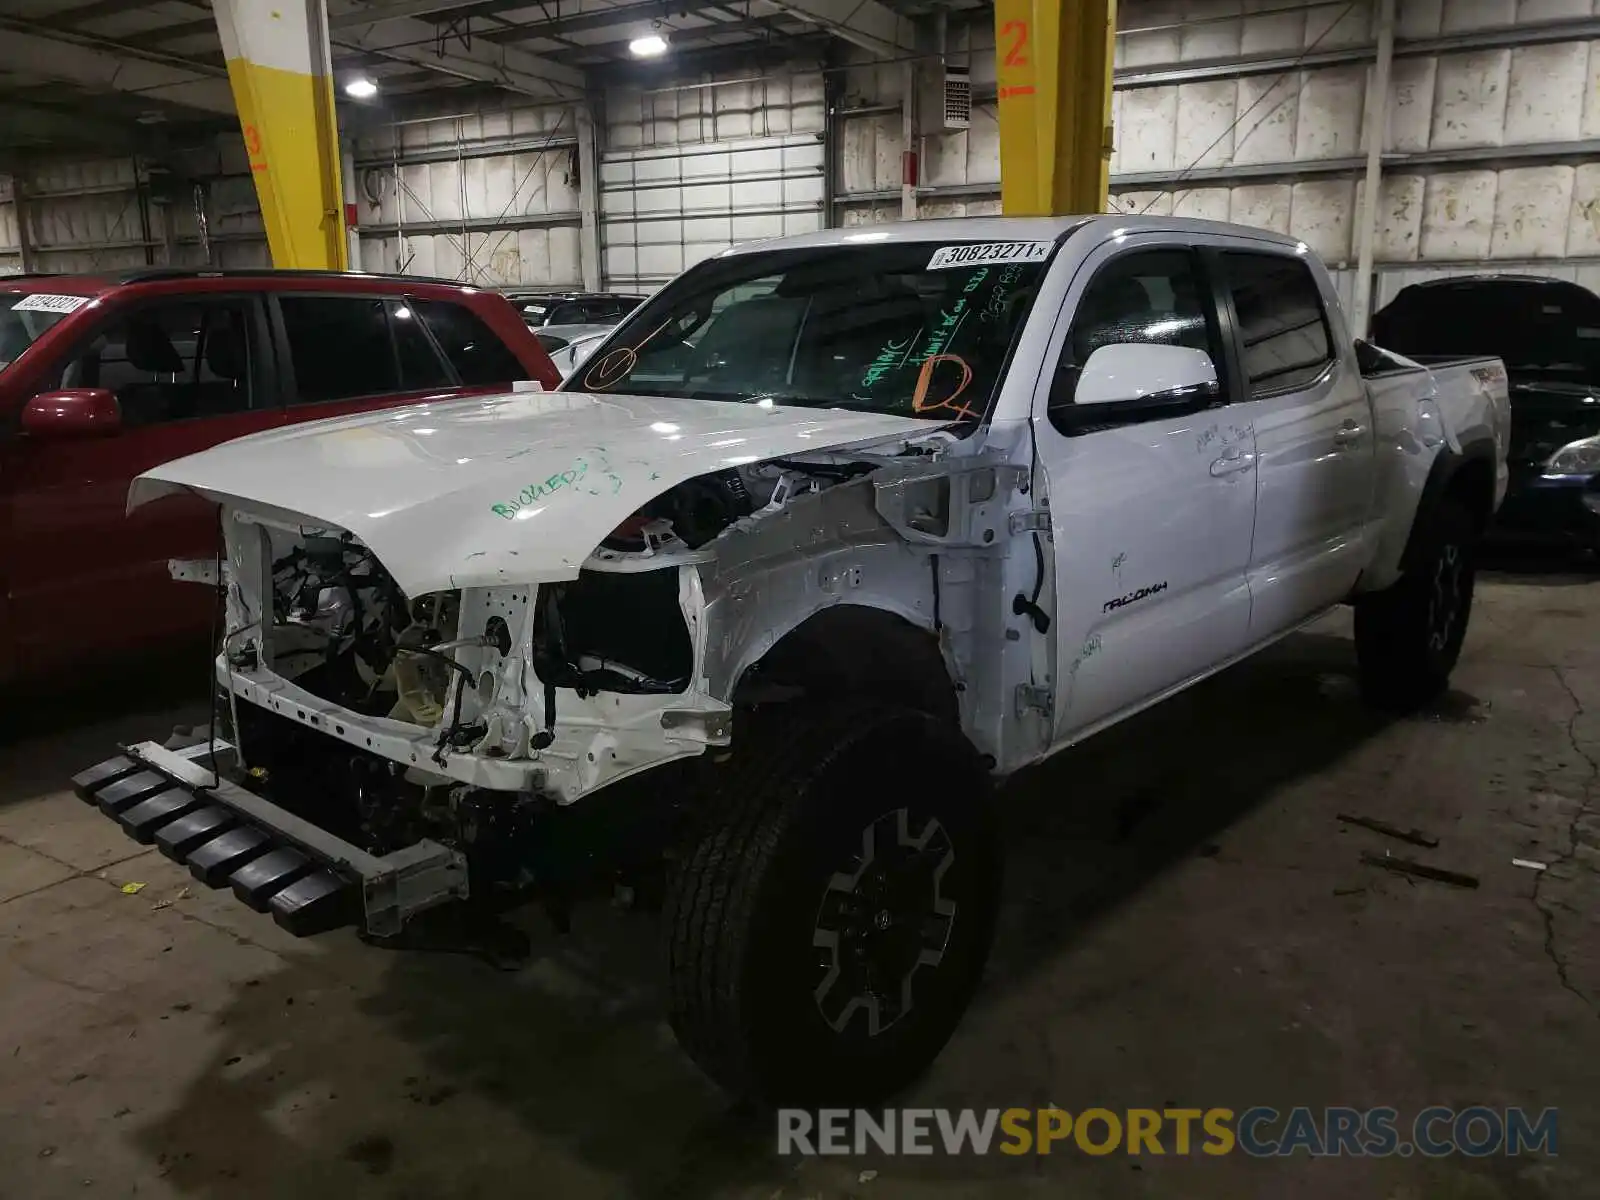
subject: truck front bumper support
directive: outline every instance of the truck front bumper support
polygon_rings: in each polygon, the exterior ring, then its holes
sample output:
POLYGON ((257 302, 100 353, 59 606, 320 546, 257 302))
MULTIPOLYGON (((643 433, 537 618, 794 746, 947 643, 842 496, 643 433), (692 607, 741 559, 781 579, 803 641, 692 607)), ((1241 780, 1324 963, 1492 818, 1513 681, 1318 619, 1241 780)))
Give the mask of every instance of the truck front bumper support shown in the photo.
POLYGON ((177 752, 145 741, 73 777, 74 792, 119 824, 128 835, 143 844, 155 844, 168 858, 186 865, 195 878, 212 887, 231 886, 237 896, 257 911, 270 912, 278 925, 300 937, 359 922, 372 936, 394 936, 413 914, 469 894, 465 858, 450 848, 427 839, 384 856, 375 856, 217 774, 198 760, 209 751, 205 744, 177 752))

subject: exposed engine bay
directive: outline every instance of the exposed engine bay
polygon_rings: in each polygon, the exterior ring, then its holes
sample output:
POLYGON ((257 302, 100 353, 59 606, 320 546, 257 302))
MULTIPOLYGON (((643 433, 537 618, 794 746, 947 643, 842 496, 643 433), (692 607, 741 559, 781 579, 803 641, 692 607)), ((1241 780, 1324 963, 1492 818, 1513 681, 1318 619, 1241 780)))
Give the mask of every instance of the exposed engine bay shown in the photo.
MULTIPOLYGON (((692 767, 708 748, 730 744, 735 703, 776 702, 804 691, 804 677, 820 655, 787 634, 826 610, 876 615, 929 640, 931 688, 959 693, 963 722, 997 735, 1024 721, 1000 686, 1003 653, 1029 653, 1002 638, 1006 516, 1027 476, 995 457, 947 456, 947 439, 747 462, 687 478, 651 497, 596 544, 571 578, 407 593, 377 554, 354 532, 288 512, 225 504, 227 628, 219 670, 232 717, 240 783, 376 854, 430 840, 465 855, 477 880, 521 886, 556 869, 536 865, 561 839, 553 827, 586 828, 579 841, 624 839, 670 812, 664 764, 692 767), (571 802, 601 789, 608 799, 573 818, 571 802)), ((864 627, 859 645, 835 631, 825 641, 868 672, 882 635, 864 627)), ((638 844, 660 847, 661 836, 640 834, 638 844)), ((592 856, 552 851, 569 864, 592 856)))
MULTIPOLYGON (((511 653, 514 635, 507 615, 495 612, 468 628, 463 622, 463 592, 453 591, 408 598, 369 550, 348 532, 304 532, 279 553, 283 530, 273 538, 271 636, 275 671, 318 696, 358 713, 441 730, 441 747, 470 745, 486 734, 482 702, 493 687, 462 661, 462 650, 491 651, 503 661, 511 653)), ((873 471, 873 465, 779 461, 688 479, 649 502, 604 539, 595 559, 574 581, 536 585, 529 605, 519 589, 510 599, 531 610, 530 664, 546 692, 568 688, 578 693, 681 694, 690 687, 694 647, 679 605, 679 580, 669 565, 690 559, 737 522, 873 471)))

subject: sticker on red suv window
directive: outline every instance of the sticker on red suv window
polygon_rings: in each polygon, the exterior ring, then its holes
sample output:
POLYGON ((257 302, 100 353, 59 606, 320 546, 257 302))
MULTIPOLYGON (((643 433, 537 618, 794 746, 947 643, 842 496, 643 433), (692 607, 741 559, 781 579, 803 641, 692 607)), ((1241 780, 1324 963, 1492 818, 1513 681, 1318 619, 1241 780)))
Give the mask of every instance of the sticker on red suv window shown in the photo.
POLYGON ((12 306, 12 311, 35 311, 61 313, 70 313, 88 303, 91 297, 79 295, 71 295, 36 293, 24 297, 12 306))
POLYGON ((970 243, 940 247, 934 252, 926 270, 952 269, 966 266, 1013 262, 1043 262, 1049 255, 1053 243, 1045 241, 1026 242, 970 243))

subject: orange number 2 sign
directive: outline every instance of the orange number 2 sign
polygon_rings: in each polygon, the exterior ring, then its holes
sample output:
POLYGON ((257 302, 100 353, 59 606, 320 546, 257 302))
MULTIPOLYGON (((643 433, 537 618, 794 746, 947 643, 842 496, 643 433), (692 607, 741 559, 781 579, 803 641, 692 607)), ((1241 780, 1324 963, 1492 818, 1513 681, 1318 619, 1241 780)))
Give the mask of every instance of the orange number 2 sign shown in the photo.
POLYGON ((1030 65, 1026 49, 1029 36, 1029 23, 1021 20, 1012 20, 1004 23, 1001 28, 1001 38, 1012 38, 1009 47, 1004 55, 1003 64, 1008 67, 1020 67, 1030 65))

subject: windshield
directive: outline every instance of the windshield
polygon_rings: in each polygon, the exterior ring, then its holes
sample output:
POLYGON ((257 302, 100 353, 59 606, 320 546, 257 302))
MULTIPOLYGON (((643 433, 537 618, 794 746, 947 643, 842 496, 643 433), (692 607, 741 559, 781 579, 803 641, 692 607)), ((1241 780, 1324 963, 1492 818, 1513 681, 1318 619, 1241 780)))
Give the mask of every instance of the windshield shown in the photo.
POLYGON ((928 242, 772 250, 709 260, 685 274, 641 308, 569 383, 574 390, 846 409, 949 420, 980 419, 986 409, 1016 335, 1025 319, 1053 246, 1052 242, 950 243, 928 242))
POLYGON ((77 304, 57 303, 51 307, 45 307, 46 302, 68 300, 64 297, 32 295, 14 292, 0 292, 0 369, 8 366, 48 329, 66 317, 74 309, 87 301, 89 297, 70 297, 77 304))

